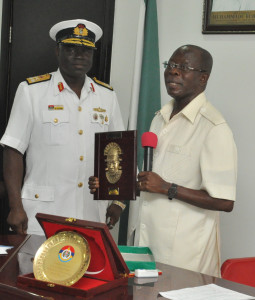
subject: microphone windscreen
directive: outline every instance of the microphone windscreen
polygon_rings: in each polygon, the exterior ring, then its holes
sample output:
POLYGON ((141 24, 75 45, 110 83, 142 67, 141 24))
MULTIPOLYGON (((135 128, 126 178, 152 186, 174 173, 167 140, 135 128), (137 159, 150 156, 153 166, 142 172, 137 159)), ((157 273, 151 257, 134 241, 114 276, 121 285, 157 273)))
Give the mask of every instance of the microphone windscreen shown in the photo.
POLYGON ((141 139, 142 145, 142 147, 151 147, 156 148, 157 144, 158 141, 157 136, 155 133, 151 132, 144 132, 142 135, 141 139))

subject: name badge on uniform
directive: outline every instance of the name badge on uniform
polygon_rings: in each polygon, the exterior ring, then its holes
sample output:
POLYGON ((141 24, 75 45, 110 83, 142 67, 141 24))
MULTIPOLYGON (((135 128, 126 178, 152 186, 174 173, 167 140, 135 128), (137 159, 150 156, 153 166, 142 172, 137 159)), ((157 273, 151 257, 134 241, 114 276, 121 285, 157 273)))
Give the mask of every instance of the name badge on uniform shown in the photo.
POLYGON ((64 106, 62 105, 48 105, 48 110, 64 110, 64 106))

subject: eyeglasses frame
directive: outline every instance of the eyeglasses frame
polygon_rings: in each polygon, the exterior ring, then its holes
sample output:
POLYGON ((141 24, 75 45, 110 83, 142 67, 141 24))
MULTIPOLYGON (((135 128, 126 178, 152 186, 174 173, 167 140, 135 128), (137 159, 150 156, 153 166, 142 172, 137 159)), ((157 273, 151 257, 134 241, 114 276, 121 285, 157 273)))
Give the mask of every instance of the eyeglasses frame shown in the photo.
POLYGON ((168 69, 168 68, 172 70, 174 68, 178 69, 179 70, 187 72, 187 71, 191 71, 204 72, 202 73, 207 72, 206 70, 194 68, 189 66, 173 63, 170 63, 166 61, 164 61, 163 64, 164 68, 167 69, 168 69))

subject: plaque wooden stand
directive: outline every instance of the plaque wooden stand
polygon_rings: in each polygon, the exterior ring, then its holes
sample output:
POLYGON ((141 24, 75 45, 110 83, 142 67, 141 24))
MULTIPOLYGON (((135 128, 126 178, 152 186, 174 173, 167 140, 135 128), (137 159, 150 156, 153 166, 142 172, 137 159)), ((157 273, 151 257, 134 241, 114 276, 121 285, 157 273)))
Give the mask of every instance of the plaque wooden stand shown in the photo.
POLYGON ((136 131, 118 131, 114 132, 95 133, 95 156, 94 175, 99 178, 100 187, 94 194, 94 200, 136 200, 137 151, 137 142, 136 131), (115 170, 111 164, 115 166, 115 170))

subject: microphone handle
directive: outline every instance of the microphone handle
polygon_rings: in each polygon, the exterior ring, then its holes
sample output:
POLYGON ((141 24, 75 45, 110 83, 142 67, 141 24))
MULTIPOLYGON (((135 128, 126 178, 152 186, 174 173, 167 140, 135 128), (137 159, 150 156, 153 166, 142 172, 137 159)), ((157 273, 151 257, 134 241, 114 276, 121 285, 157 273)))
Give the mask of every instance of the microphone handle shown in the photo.
POLYGON ((145 146, 144 149, 144 171, 152 171, 153 155, 153 147, 151 147, 145 146))

